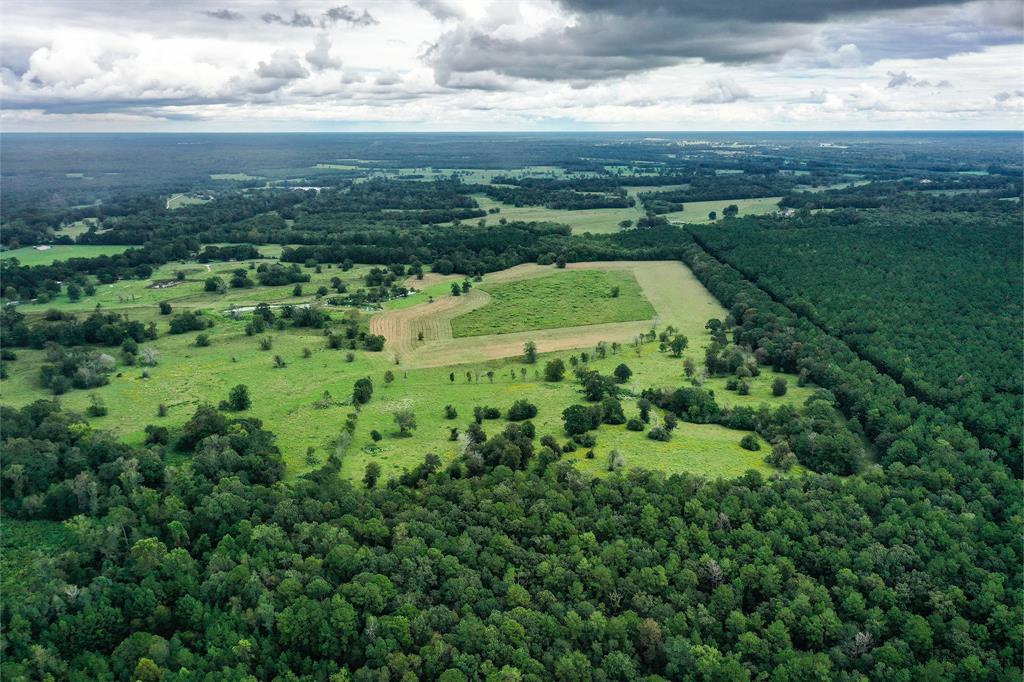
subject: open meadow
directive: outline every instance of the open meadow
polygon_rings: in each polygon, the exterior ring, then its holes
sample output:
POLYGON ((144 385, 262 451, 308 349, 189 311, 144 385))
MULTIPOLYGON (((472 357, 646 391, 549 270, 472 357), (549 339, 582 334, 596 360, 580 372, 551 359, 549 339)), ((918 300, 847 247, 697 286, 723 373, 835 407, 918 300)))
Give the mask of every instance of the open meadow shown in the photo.
POLYGON ((72 258, 91 258, 104 255, 112 255, 121 253, 132 247, 115 245, 62 245, 58 244, 42 250, 32 247, 24 247, 16 249, 0 251, 0 259, 8 259, 17 258, 20 264, 25 266, 48 265, 56 261, 72 258))
MULTIPOLYGON (((219 403, 237 383, 249 386, 253 407, 239 415, 257 417, 277 435, 290 478, 310 469, 338 450, 346 415, 354 411, 350 398, 354 381, 368 376, 374 384, 374 399, 361 408, 354 437, 342 446, 343 475, 357 480, 371 460, 380 463, 386 477, 417 465, 429 451, 447 459, 456 455, 458 443, 449 439, 451 428, 465 428, 476 406, 494 406, 505 412, 514 400, 525 399, 538 406, 537 433, 565 439, 560 415, 567 406, 584 401, 571 374, 558 383, 542 381, 543 364, 556 356, 564 361, 603 342, 623 345, 603 359, 592 358, 589 366, 607 374, 623 362, 633 371, 623 402, 627 417, 636 414, 635 395, 649 386, 672 388, 683 383, 683 358, 700 360, 709 337, 703 325, 710 317, 724 317, 726 313, 681 262, 624 262, 572 263, 563 271, 552 266, 524 265, 487 275, 462 296, 451 296, 451 284, 463 278, 433 274, 405 282, 419 292, 387 303, 370 321, 370 329, 387 337, 384 352, 329 350, 323 330, 291 327, 249 337, 244 329, 252 313, 231 314, 262 302, 272 305, 316 303, 315 289, 338 276, 354 291, 369 268, 360 265, 347 272, 324 266, 321 273, 302 268, 312 279, 297 297, 289 286, 204 291, 206 277, 228 278, 246 263, 170 263, 156 270, 150 280, 125 280, 98 286, 96 295, 71 302, 64 293, 48 303, 19 306, 30 317, 51 309, 84 314, 97 307, 158 325, 160 337, 143 345, 159 352, 159 362, 150 368, 119 366, 107 385, 93 390, 73 390, 59 398, 65 408, 84 413, 95 394, 107 405, 108 415, 89 418, 96 427, 113 431, 134 445, 144 442, 143 424, 180 427, 201 403, 219 403), (170 303, 174 312, 195 310, 214 320, 206 347, 196 346, 197 333, 167 334, 167 319, 156 308, 161 301, 170 303), (691 339, 688 350, 679 359, 657 349, 657 342, 637 343, 640 334, 671 325, 691 339), (418 427, 408 436, 398 436, 393 413, 407 409, 414 412, 418 427), (525 342, 535 342, 541 355, 536 364, 525 364, 521 358, 525 342), (441 408, 450 403, 458 413, 457 419, 446 419, 441 408), (260 349, 261 338, 270 338, 271 349, 260 349), (611 297, 611 287, 619 287, 619 297, 611 297)), ((592 460, 583 448, 569 455, 582 470, 601 475, 612 450, 619 451, 629 465, 730 477, 751 468, 768 472, 763 455, 738 446, 743 433, 714 425, 680 423, 671 441, 660 444, 622 426, 600 426, 592 460)), ((4 386, 4 404, 19 406, 48 395, 38 387, 39 368, 45 361, 45 350, 20 350, 4 386)), ((800 404, 811 392, 793 385, 786 397, 771 396, 771 373, 754 378, 748 397, 725 390, 724 379, 707 380, 721 404, 800 404)), ((492 432, 507 422, 485 420, 485 431, 492 432)), ((344 311, 326 307, 337 320, 344 311)))
POLYGON ((673 223, 705 224, 713 222, 708 215, 712 212, 716 212, 716 219, 722 219, 724 208, 730 205, 736 205, 739 210, 737 217, 749 215, 761 215, 779 211, 779 202, 782 197, 766 197, 762 198, 732 199, 708 201, 686 202, 683 211, 665 213, 664 217, 673 223))

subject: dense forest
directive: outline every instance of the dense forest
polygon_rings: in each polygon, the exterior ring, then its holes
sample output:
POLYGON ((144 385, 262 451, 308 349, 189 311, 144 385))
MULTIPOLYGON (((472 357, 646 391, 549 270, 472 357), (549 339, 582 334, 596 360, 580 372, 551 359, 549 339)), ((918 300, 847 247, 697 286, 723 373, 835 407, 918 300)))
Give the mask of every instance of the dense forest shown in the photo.
POLYGON ((1021 336, 1024 280, 1019 216, 1004 202, 988 200, 987 210, 970 212, 870 211, 791 219, 749 218, 696 232, 700 242, 798 312, 849 343, 859 353, 908 387, 915 395, 946 408, 978 436, 983 445, 1002 453, 1009 465, 1020 472, 1024 373, 1020 360, 1024 349, 1021 336))
MULTIPOLYGON (((11 257, 0 260, 2 372, 38 353, 40 400, 1 409, 3 466, 0 497, 5 552, 15 544, 7 527, 48 529, 62 540, 27 554, 0 608, 0 676, 21 680, 501 680, 886 681, 1019 679, 1023 665, 1021 452, 1023 299, 1019 139, 1013 135, 731 135, 727 142, 711 134, 685 142, 640 136, 343 136, 182 136, 180 148, 146 136, 85 137, 70 149, 57 138, 24 136, 4 149, 2 240, 5 247, 65 243, 129 246, 120 254, 28 266, 11 257), (177 427, 141 414, 136 439, 122 442, 65 405, 74 392, 103 386, 121 364, 147 366, 141 345, 164 333, 203 336, 214 314, 152 305, 150 324, 100 306, 78 313, 19 305, 58 296, 90 303, 98 286, 149 279, 161 264, 240 261, 222 280, 203 271, 196 288, 301 290, 312 276, 338 275, 309 306, 255 306, 244 334, 307 326, 332 350, 381 352, 385 339, 369 332, 366 313, 332 311, 326 306, 366 306, 406 294, 405 276, 459 274, 464 296, 473 277, 530 262, 558 268, 581 261, 681 260, 725 310, 705 323, 709 343, 658 386, 639 385, 635 397, 641 416, 657 407, 663 436, 677 421, 745 431, 773 468, 727 479, 612 466, 599 478, 583 474, 568 455, 602 424, 624 424, 621 379, 572 363, 578 401, 563 412, 566 439, 536 434, 536 407, 524 400, 503 420, 449 413, 459 454, 445 461, 425 450, 419 463, 390 478, 368 465, 361 481, 342 477, 343 450, 289 478, 276 434, 243 409, 252 399, 240 384, 219 404, 192 404, 177 427), (649 215, 605 234, 575 234, 568 224, 491 217, 471 195, 482 193, 507 204, 566 209, 633 206, 631 187, 649 215), (656 215, 697 201, 782 196, 785 213, 674 227, 656 215), (772 408, 730 404, 691 376, 696 372, 741 392, 752 375, 770 370, 806 389, 808 399, 772 408), (208 192, 209 202, 168 209, 166 194, 208 192), (279 261, 246 264, 267 244, 281 245, 279 261), (352 289, 340 279, 354 264, 370 265, 352 289), (62 228, 91 219, 72 239, 62 228)), ((383 400, 368 378, 356 381, 337 428, 351 436, 362 409, 383 400)), ((679 356, 688 340, 662 329, 662 350, 679 356)))

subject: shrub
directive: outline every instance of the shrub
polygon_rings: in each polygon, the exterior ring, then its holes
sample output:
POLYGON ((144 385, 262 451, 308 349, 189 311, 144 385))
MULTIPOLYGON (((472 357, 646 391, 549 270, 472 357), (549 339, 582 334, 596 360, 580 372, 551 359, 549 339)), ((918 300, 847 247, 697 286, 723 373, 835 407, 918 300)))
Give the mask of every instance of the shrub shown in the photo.
POLYGON ((456 419, 458 415, 456 408, 449 404, 444 407, 444 415, 446 419, 456 419))
POLYGON ((774 380, 772 384, 772 392, 773 396, 780 397, 786 395, 788 388, 788 382, 783 378, 779 377, 774 380))
POLYGON ((198 334, 195 340, 195 345, 198 347, 208 347, 210 344, 210 340, 208 334, 198 334))
POLYGON ((637 417, 631 417, 626 423, 626 428, 631 431, 637 431, 635 432, 643 431, 644 427, 644 422, 637 417))
POLYGON ((573 436, 573 440, 579 445, 583 447, 591 448, 595 446, 597 442, 597 438, 594 434, 587 432, 588 433, 577 434, 573 436))
POLYGON ((100 417, 108 414, 108 410, 103 400, 97 395, 94 394, 90 396, 90 404, 86 410, 87 414, 92 417, 100 417))
POLYGON ((662 426, 654 426, 649 431, 647 435, 649 439, 665 442, 669 441, 671 438, 670 432, 662 426))
POLYGON ((740 442, 740 446, 745 449, 751 451, 757 451, 761 449, 760 443, 756 435, 752 433, 743 436, 740 442))
POLYGON ((251 405, 251 399, 246 385, 242 384, 238 384, 230 390, 227 402, 229 408, 236 411, 243 411, 248 409, 251 405))
POLYGON ((537 406, 525 400, 520 399, 514 402, 508 411, 507 416, 510 421, 520 421, 533 418, 537 415, 538 411, 537 406))

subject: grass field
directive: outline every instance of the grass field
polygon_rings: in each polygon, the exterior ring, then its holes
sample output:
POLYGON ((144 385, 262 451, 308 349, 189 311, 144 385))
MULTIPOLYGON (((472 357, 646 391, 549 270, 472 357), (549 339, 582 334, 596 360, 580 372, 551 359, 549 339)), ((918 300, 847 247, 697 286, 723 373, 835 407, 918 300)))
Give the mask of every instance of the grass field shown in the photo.
POLYGON ((613 233, 619 231, 619 223, 624 220, 634 221, 643 215, 637 207, 625 208, 571 210, 552 209, 538 206, 529 206, 519 207, 494 201, 485 195, 475 193, 474 197, 482 209, 487 210, 499 208, 500 212, 496 214, 488 214, 484 219, 487 224, 497 224, 502 217, 510 221, 544 221, 561 223, 570 225, 575 233, 589 232, 594 233, 613 233))
POLYGON ((498 284, 484 284, 478 287, 491 296, 486 305, 454 318, 451 323, 454 337, 502 334, 524 331, 651 319, 654 315, 654 308, 645 299, 634 276, 630 272, 570 270, 558 274, 498 284), (617 290, 618 296, 612 297, 613 289, 617 290))
MULTIPOLYGON (((227 282, 233 271, 240 268, 248 270, 249 261, 203 264, 192 262, 171 262, 157 268, 149 280, 122 280, 109 284, 97 284, 95 296, 84 296, 77 301, 70 301, 64 291, 47 302, 20 305, 17 310, 28 315, 39 314, 50 309, 72 312, 87 312, 99 305, 104 309, 128 313, 134 318, 156 315, 157 304, 162 301, 171 302, 173 309, 198 308, 226 311, 232 306, 243 307, 262 302, 279 305, 287 303, 300 304, 314 301, 318 286, 329 286, 331 278, 338 276, 354 290, 363 286, 362 279, 369 267, 355 268, 347 272, 325 266, 320 274, 309 268, 303 268, 311 277, 311 281, 303 284, 303 296, 293 296, 293 286, 257 287, 246 289, 229 288, 223 293, 204 292, 205 279, 212 276, 219 276, 227 282), (176 280, 177 272, 184 272, 185 280, 176 280)), ((256 264, 275 261, 268 259, 252 261, 256 264)), ((251 279, 256 280, 256 273, 249 271, 251 279)))
MULTIPOLYGON (((305 286, 306 297, 291 297, 291 286, 230 290, 224 294, 202 292, 202 280, 210 273, 227 273, 245 263, 176 264, 157 269, 151 281, 128 281, 100 287, 97 295, 72 304, 63 294, 50 304, 19 307, 31 316, 51 307, 86 312, 100 302, 105 310, 117 310, 143 322, 157 321, 162 336, 147 344, 160 352, 160 362, 145 375, 140 367, 118 366, 108 385, 91 391, 73 390, 59 398, 66 409, 83 413, 94 393, 105 401, 109 415, 88 419, 95 427, 112 431, 133 444, 142 444, 145 424, 180 427, 202 402, 217 404, 236 383, 249 386, 254 406, 240 415, 259 417, 277 436, 291 478, 311 468, 305 452, 311 446, 319 463, 335 450, 346 415, 353 411, 348 402, 354 380, 367 375, 375 385, 374 399, 361 410, 356 431, 343 456, 343 474, 358 480, 369 461, 379 461, 386 477, 417 465, 429 451, 448 459, 456 454, 457 443, 446 440, 451 427, 465 428, 475 405, 492 405, 504 410, 518 397, 533 401, 541 411, 535 421, 539 437, 550 433, 563 440, 561 413, 567 405, 583 401, 571 376, 556 385, 543 382, 538 374, 549 357, 568 357, 601 341, 624 341, 623 351, 591 364, 606 374, 623 361, 634 371, 625 391, 634 394, 647 387, 674 387, 683 383, 682 360, 660 353, 655 342, 634 347, 629 340, 652 325, 650 320, 457 338, 431 340, 419 343, 409 327, 404 332, 409 351, 396 354, 396 339, 390 337, 383 353, 356 351, 353 362, 346 362, 345 351, 327 349, 322 330, 307 329, 270 330, 274 348, 260 351, 258 338, 244 335, 247 319, 233 320, 225 311, 233 304, 240 307, 258 302, 304 302, 319 283, 340 275, 356 289, 366 266, 345 273, 327 267, 305 286), (168 299, 176 310, 201 307, 216 320, 209 347, 195 347, 196 333, 166 335, 168 317, 158 315, 156 302, 168 299), (393 411, 407 407, 415 411, 418 427, 411 437, 396 436, 393 411), (543 354, 536 365, 523 365, 519 356, 525 339, 535 340, 543 354), (186 269, 187 283, 164 289, 151 288, 152 281, 173 279, 176 269, 186 269), (450 402, 459 412, 458 420, 445 420, 441 408, 450 402), (281 355, 287 366, 274 369, 273 355, 281 355), (167 417, 156 417, 160 403, 169 407, 167 417), (395 380, 387 385, 384 373, 392 369, 395 380), (384 436, 378 444, 370 436, 374 429, 384 436), (318 406, 327 391, 332 399, 318 406)), ((660 327, 672 323, 691 339, 686 355, 700 361, 708 337, 703 323, 710 317, 723 317, 726 313, 683 265, 677 262, 572 263, 564 272, 549 266, 525 265, 489 275, 466 296, 450 297, 450 282, 462 279, 431 274, 408 283, 424 290, 410 298, 388 303, 370 324, 404 313, 426 324, 444 324, 443 308, 472 305, 474 296, 489 300, 489 293, 517 283, 542 284, 553 276, 607 283, 624 277, 640 290, 633 300, 653 307, 660 327)), ((621 427, 601 426, 593 460, 581 451, 568 455, 583 470, 601 474, 612 447, 623 452, 628 465, 732 477, 750 468, 765 470, 764 451, 750 453, 737 445, 744 433, 713 426, 681 424, 672 441, 662 445, 621 427)), ((38 387, 39 368, 45 361, 43 350, 17 349, 18 360, 8 363, 10 378, 3 382, 3 404, 18 406, 49 396, 38 387)), ((724 391, 724 378, 707 382, 722 404, 800 404, 811 392, 790 382, 790 393, 778 399, 770 395, 770 372, 754 379, 749 397, 724 391)), ((506 423, 487 421, 484 429, 492 434, 506 423)), ((624 400, 627 416, 636 413, 635 402, 624 400)), ((527 298, 520 307, 535 308, 527 298)))
POLYGON ((48 265, 56 261, 72 258, 90 258, 105 255, 112 255, 121 253, 132 247, 113 245, 53 245, 49 249, 40 251, 32 247, 24 247, 17 249, 0 252, 0 259, 17 258, 20 264, 29 266, 48 265))
POLYGON ((251 175, 243 172, 237 173, 229 173, 211 174, 210 178, 214 180, 237 181, 266 179, 262 176, 251 175))
MULTIPOLYGON (((463 313, 486 305, 489 295, 483 290, 492 285, 547 276, 557 272, 556 267, 525 264, 489 275, 465 297, 441 296, 450 284, 438 285, 427 289, 436 295, 433 303, 425 301, 423 296, 409 298, 420 302, 388 309, 371 320, 371 329, 388 338, 387 352, 400 355, 408 367, 433 367, 498 359, 518 355, 526 341, 534 341, 541 352, 590 347, 600 341, 629 342, 655 324, 651 319, 627 322, 620 322, 456 338, 450 322, 463 313), (420 332, 424 334, 424 340, 417 339, 420 332)), ((630 272, 640 285, 644 296, 655 309, 657 324, 674 326, 693 340, 707 336, 703 324, 711 317, 723 317, 725 312, 685 266, 675 261, 617 262, 570 263, 567 270, 594 270, 630 272)))
POLYGON ((722 218, 723 209, 731 204, 735 204, 739 209, 739 216, 765 214, 774 212, 779 210, 778 203, 782 197, 767 197, 769 198, 736 199, 694 202, 685 202, 683 211, 668 213, 663 215, 671 222, 677 223, 706 224, 712 222, 708 216, 711 211, 716 211, 718 220, 722 218))
POLYGON ((209 203, 212 199, 191 196, 187 194, 172 194, 168 199, 166 203, 166 208, 169 210, 175 210, 189 205, 193 205, 209 203))

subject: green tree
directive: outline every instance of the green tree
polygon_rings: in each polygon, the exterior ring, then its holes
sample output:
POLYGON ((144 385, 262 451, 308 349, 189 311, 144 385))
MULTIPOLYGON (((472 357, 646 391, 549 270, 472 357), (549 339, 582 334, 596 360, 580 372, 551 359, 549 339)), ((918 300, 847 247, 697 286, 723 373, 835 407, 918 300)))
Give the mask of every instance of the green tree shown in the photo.
POLYGON ((525 343, 523 349, 523 361, 528 364, 536 363, 538 355, 538 351, 536 343, 531 340, 525 343))
POLYGON ((546 362, 544 372, 545 381, 550 382, 560 382, 564 377, 566 369, 565 364, 559 357, 546 362))
POLYGON ((373 391, 372 381, 368 378, 364 377, 355 381, 353 392, 353 403, 357 405, 362 405, 368 403, 372 397, 373 391))
POLYGON ((371 489, 375 488, 381 474, 381 466, 376 462, 369 462, 366 466, 364 474, 363 481, 367 488, 371 489))
POLYGON ((625 363, 621 363, 614 369, 613 373, 617 382, 621 384, 626 383, 632 375, 631 369, 625 363))
POLYGON ((229 391, 228 404, 232 410, 239 411, 248 410, 251 406, 251 400, 247 386, 243 384, 238 384, 229 391))
POLYGON ((411 435, 411 431, 416 429, 417 425, 415 415, 412 410, 407 409, 403 409, 395 412, 393 416, 396 425, 399 429, 399 435, 404 437, 411 435))

